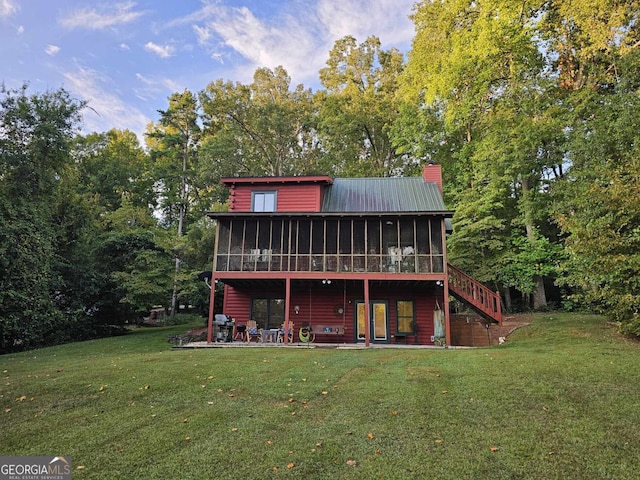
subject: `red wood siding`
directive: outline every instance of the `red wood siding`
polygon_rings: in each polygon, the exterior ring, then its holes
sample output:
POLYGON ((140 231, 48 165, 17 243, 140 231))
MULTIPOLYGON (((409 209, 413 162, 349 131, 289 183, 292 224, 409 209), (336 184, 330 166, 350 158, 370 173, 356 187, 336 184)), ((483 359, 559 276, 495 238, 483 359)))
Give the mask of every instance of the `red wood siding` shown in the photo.
POLYGON ((252 192, 257 191, 263 192, 268 191, 277 191, 277 201, 276 210, 279 212, 319 212, 322 200, 321 196, 322 190, 321 186, 316 184, 268 184, 264 185, 236 185, 231 187, 229 199, 229 211, 242 212, 252 212, 252 192))
MULTIPOLYGON (((295 322, 295 334, 294 341, 298 342, 298 331, 301 326, 319 324, 345 327, 345 336, 340 336, 339 343, 355 343, 355 304, 364 298, 362 286, 349 285, 346 291, 340 281, 330 286, 322 285, 311 289, 307 286, 301 287, 292 285, 290 308, 290 321, 295 322), (344 306, 345 310, 344 315, 336 314, 337 306, 344 306), (300 307, 299 314, 294 313, 296 304, 300 307)), ((378 288, 372 287, 370 291, 370 301, 387 301, 389 334, 395 337, 396 327, 396 300, 414 300, 418 332, 417 343, 414 336, 407 337, 406 342, 410 344, 416 343, 423 345, 433 344, 431 337, 433 333, 433 314, 436 303, 436 298, 433 292, 424 287, 412 289, 405 287, 378 288)), ((224 313, 233 316, 239 325, 249 320, 251 297, 270 298, 285 298, 284 289, 266 289, 259 287, 239 290, 225 286, 224 313)), ((315 341, 319 343, 333 343, 337 340, 332 335, 319 335, 315 341)), ((439 305, 444 304, 440 291, 439 305)), ((391 337, 390 342, 401 340, 391 337)))
POLYGON ((249 320, 251 292, 235 289, 225 284, 225 289, 223 307, 223 312, 215 312, 218 313, 223 313, 232 316, 235 320, 237 324, 242 324, 249 320))

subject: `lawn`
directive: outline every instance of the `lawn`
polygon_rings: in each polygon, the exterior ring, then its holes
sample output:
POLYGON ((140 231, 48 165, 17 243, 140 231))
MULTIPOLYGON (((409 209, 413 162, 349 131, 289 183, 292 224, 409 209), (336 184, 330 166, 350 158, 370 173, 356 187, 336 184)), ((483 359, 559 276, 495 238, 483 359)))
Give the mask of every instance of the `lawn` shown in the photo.
POLYGON ((537 315, 530 326, 516 331, 503 346, 474 349, 421 350, 385 349, 356 350, 261 348, 171 350, 166 338, 189 327, 142 329, 124 337, 79 343, 0 357, 0 455, 73 456, 74 479, 207 479, 321 478, 352 479, 636 479, 640 466, 640 344, 622 338, 599 317, 561 314, 537 315))

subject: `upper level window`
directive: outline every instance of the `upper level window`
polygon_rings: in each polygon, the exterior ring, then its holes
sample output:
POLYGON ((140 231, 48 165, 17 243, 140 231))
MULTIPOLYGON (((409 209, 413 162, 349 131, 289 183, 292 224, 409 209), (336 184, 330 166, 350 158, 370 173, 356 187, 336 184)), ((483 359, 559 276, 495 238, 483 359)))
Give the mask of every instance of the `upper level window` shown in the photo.
POLYGON ((265 192, 253 192, 252 197, 252 212, 276 212, 276 191, 267 191, 265 192))

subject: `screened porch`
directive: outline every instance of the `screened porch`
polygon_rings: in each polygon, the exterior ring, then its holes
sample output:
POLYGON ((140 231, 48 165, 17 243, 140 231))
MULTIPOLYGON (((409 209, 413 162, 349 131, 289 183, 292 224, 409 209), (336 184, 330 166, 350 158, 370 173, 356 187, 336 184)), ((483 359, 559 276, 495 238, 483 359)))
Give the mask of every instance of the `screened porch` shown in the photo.
POLYGON ((218 232, 215 267, 217 271, 325 272, 432 273, 444 273, 443 229, 444 218, 431 215, 351 217, 337 216, 240 216, 236 214, 232 217, 217 216, 218 232))

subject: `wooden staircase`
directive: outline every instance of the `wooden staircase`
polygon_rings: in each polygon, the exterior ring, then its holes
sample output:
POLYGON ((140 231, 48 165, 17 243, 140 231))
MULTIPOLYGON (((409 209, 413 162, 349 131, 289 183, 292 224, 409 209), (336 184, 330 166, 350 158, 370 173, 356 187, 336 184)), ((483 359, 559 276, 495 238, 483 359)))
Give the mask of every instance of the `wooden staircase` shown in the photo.
POLYGON ((450 264, 448 264, 448 282, 449 292, 457 298, 470 306, 481 315, 490 320, 501 324, 504 318, 502 314, 501 305, 501 298, 499 292, 494 292, 482 284, 450 264))

